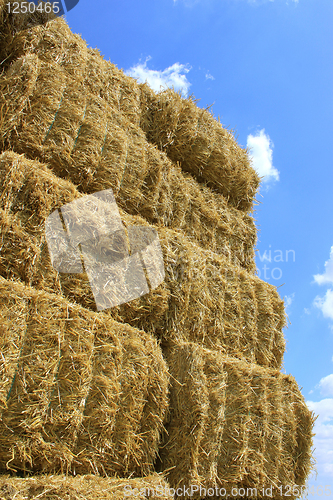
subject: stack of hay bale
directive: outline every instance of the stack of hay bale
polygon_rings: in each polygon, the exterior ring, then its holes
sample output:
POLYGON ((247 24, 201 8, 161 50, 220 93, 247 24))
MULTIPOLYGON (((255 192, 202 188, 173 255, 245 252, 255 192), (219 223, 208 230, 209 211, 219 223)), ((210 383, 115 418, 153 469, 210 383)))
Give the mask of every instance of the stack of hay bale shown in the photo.
POLYGON ((38 494, 38 498, 53 498, 56 493, 62 498, 123 498, 125 484, 145 498, 149 489, 163 488, 160 498, 172 498, 172 487, 181 496, 199 498, 231 492, 231 488, 243 488, 238 497, 251 496, 247 488, 257 488, 256 498, 266 496, 262 489, 272 487, 274 498, 286 493, 296 496, 294 485, 304 485, 310 471, 313 419, 293 377, 280 372, 285 347, 282 329, 285 325, 284 305, 275 288, 257 278, 254 257, 256 229, 251 213, 259 179, 249 163, 247 152, 238 146, 234 138, 209 113, 170 90, 158 94, 127 76, 93 50, 58 17, 43 24, 32 16, 9 15, 4 0, 0 2, 1 45, 0 108, 1 147, 0 164, 0 225, 1 229, 0 284, 1 379, 0 384, 0 470, 0 494, 25 498, 27 494, 38 494), (164 258, 166 279, 151 293, 98 314, 87 275, 58 273, 52 266, 45 238, 45 221, 52 211, 84 195, 112 188, 125 228, 131 225, 152 226, 157 230, 164 258), (36 475, 25 479, 7 477, 11 475, 36 475), (190 495, 183 490, 193 485, 190 495))

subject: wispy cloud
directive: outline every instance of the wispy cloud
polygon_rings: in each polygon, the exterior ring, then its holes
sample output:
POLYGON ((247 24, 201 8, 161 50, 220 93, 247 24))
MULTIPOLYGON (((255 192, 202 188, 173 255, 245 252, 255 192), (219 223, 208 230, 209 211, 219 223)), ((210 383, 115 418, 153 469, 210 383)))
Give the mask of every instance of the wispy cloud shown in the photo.
POLYGON ((272 181, 279 181, 279 173, 277 169, 273 166, 273 148, 274 146, 268 134, 266 134, 264 128, 255 135, 249 134, 247 138, 247 146, 250 151, 250 157, 252 161, 252 165, 259 175, 259 176, 264 177, 262 182, 268 183, 272 181))
POLYGON ((318 417, 315 423, 314 430, 315 435, 314 439, 315 457, 317 462, 316 466, 319 476, 328 476, 333 474, 333 399, 329 398, 317 402, 307 401, 308 408, 315 413, 318 417))
POLYGON ((325 273, 321 274, 314 275, 314 280, 320 285, 329 283, 329 284, 333 283, 333 247, 332 245, 330 252, 330 256, 329 260, 325 262, 325 273))
POLYGON ((290 294, 292 295, 288 295, 284 296, 285 309, 288 315, 289 313, 290 315, 290 307, 292 303, 293 302, 295 297, 295 293, 290 294))
POLYGON ((206 80, 207 79, 215 80, 215 79, 209 72, 208 70, 205 76, 206 80))
POLYGON ((156 92, 169 88, 173 88, 177 91, 181 91, 183 96, 187 97, 191 84, 187 79, 186 75, 192 68, 187 64, 176 63, 163 70, 155 70, 147 68, 147 62, 152 58, 148 56, 144 63, 140 62, 124 72, 128 75, 138 80, 139 83, 146 83, 156 92))
POLYGON ((318 385, 321 393, 324 396, 329 397, 333 397, 333 374, 331 374, 327 376, 322 378, 319 383, 318 385))
POLYGON ((324 297, 317 296, 314 300, 314 305, 321 310, 325 318, 333 319, 333 290, 329 289, 328 289, 324 297))
MULTIPOLYGON (((329 288, 324 296, 316 296, 313 303, 315 307, 319 308, 323 314, 325 318, 333 319, 333 290, 329 288)), ((325 270, 323 274, 318 274, 314 275, 314 280, 317 284, 322 285, 329 284, 333 284, 333 245, 330 250, 330 256, 329 260, 324 263, 325 270)))
POLYGON ((185 6, 190 7, 192 7, 197 4, 201 2, 201 0, 173 0, 174 4, 179 3, 181 3, 180 2, 185 4, 185 6))
MULTIPOLYGON (((257 6, 268 3, 274 2, 275 0, 246 0, 250 5, 257 6)), ((286 5, 289 5, 289 3, 296 4, 300 1, 298 0, 290 0, 290 3, 289 0, 287 0, 285 1, 286 5)), ((277 1, 279 0, 276 0, 277 1)))

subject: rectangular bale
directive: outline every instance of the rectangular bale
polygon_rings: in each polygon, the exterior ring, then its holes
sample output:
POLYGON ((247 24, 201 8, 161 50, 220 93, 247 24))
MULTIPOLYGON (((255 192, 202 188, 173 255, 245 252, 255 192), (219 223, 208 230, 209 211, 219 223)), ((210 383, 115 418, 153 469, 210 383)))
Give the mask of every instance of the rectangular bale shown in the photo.
POLYGON ((1 60, 5 61, 5 69, 13 61, 19 57, 30 54, 39 54, 41 61, 54 63, 77 82, 95 91, 97 96, 102 96, 110 104, 118 103, 118 110, 122 111, 130 122, 141 126, 147 135, 148 140, 165 151, 170 159, 175 163, 179 162, 183 170, 192 174, 201 182, 207 183, 215 190, 222 193, 231 205, 241 210, 247 211, 252 209, 255 194, 259 185, 259 177, 251 167, 247 151, 238 146, 232 134, 221 126, 208 111, 198 108, 193 98, 183 99, 171 89, 156 95, 147 85, 138 85, 136 81, 102 58, 98 51, 89 49, 80 36, 73 34, 64 20, 59 17, 41 25, 39 16, 8 15, 4 0, 0 5, 0 25, 3 30, 1 60))
POLYGON ((184 175, 180 167, 172 163, 168 157, 147 141, 144 132, 138 127, 129 122, 125 115, 98 95, 90 93, 83 81, 74 80, 56 65, 40 61, 36 63, 34 54, 15 60, 0 81, 0 102, 3 116, 1 126, 3 149, 12 149, 30 158, 46 162, 55 174, 74 183, 81 192, 91 193, 98 190, 112 188, 120 205, 125 210, 133 214, 140 214, 152 223, 184 231, 188 236, 205 247, 224 254, 249 271, 255 272, 254 247, 256 243, 256 229, 253 217, 232 207, 222 195, 195 181, 191 175, 184 175), (21 84, 31 72, 31 84, 21 84))
POLYGON ((144 134, 124 120, 124 116, 110 111, 99 97, 92 96, 87 100, 83 91, 83 84, 76 80, 70 87, 65 89, 65 73, 60 71, 54 66, 38 79, 38 89, 34 89, 36 82, 36 73, 41 63, 35 54, 29 54, 23 58, 13 63, 1 83, 4 102, 2 126, 3 149, 7 146, 25 154, 32 158, 39 157, 42 161, 47 161, 59 176, 72 179, 82 190, 89 191, 112 187, 127 211, 144 215, 151 222, 182 229, 191 237, 205 246, 228 255, 248 270, 254 270, 254 247, 256 240, 256 228, 252 217, 229 208, 226 200, 203 185, 199 187, 190 176, 181 176, 181 169, 171 164, 167 157, 148 145, 143 146, 144 134), (26 124, 17 131, 18 124, 23 116, 26 124), (33 74, 29 80, 26 74, 31 70, 33 74), (29 101, 34 91, 34 105, 29 101), (138 185, 138 174, 142 177, 138 185), (21 84, 30 80, 31 84, 21 84))
MULTIPOLYGON (((166 471, 169 483, 174 488, 192 485, 215 490, 224 488, 229 496, 233 488, 256 488, 258 498, 267 498, 261 489, 273 485, 273 499, 281 498, 280 491, 286 492, 286 486, 303 485, 311 468, 311 452, 314 420, 293 377, 273 370, 225 356, 215 351, 205 349, 193 343, 171 343, 164 346, 164 353, 171 373, 170 407, 164 443, 161 449, 162 470, 166 471)), ((191 498, 201 498, 200 493, 196 492, 191 498)))
POLYGON ((0 405, 0 469, 4 472, 9 470, 22 473, 87 473, 128 476, 149 474, 153 471, 165 414, 168 404, 168 371, 159 346, 153 337, 128 325, 118 323, 103 313, 95 313, 69 302, 60 296, 43 292, 0 278, 1 356, 0 405), (13 314, 19 319, 14 323, 13 314), (12 342, 9 346, 8 331, 12 342))
POLYGON ((151 90, 147 84, 141 84, 141 108, 142 112, 140 126, 146 133, 148 141, 154 144, 165 153, 174 163, 179 162, 183 170, 192 174, 200 182, 206 183, 215 190, 223 194, 230 204, 240 210, 251 210, 260 180, 258 175, 252 167, 246 150, 238 145, 232 133, 223 128, 221 124, 207 110, 199 108, 196 101, 191 97, 186 99, 170 88, 157 94, 151 90))
POLYGON ((0 0, 0 50, 1 60, 5 69, 16 59, 31 54, 39 54, 40 58, 45 61, 57 63, 67 74, 76 79, 83 78, 88 58, 88 50, 87 45, 81 36, 73 33, 64 19, 60 17, 56 17, 53 13, 48 14, 39 12, 31 13, 13 13, 13 3, 11 12, 8 11, 8 2, 5 0, 0 0))
POLYGON ((89 48, 81 36, 72 32, 64 19, 50 15, 37 13, 28 15, 14 14, 8 13, 7 1, 0 0, 0 52, 3 69, 7 69, 13 61, 23 56, 34 56, 39 55, 41 60, 47 63, 56 64, 58 68, 75 81, 81 83, 96 96, 100 96, 119 111, 123 113, 131 123, 139 126, 140 118, 140 99, 141 93, 140 88, 134 79, 125 75, 123 71, 110 62, 105 60, 98 50, 89 48))

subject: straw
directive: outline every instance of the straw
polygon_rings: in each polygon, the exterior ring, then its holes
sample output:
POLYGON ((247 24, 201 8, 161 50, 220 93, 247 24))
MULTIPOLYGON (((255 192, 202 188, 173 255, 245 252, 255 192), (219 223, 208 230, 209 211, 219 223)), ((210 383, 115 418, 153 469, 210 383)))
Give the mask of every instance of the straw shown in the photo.
MULTIPOLYGON (((108 312, 115 320, 128 323, 135 327, 152 333, 162 339, 180 339, 199 343, 222 352, 267 366, 280 367, 285 347, 282 330, 285 325, 285 316, 283 305, 275 287, 261 281, 232 263, 227 257, 204 249, 178 231, 153 225, 157 229, 162 249, 166 276, 164 282, 149 294, 122 305, 112 308, 108 312)), ((85 307, 97 310, 87 275, 60 274, 52 267, 45 239, 45 220, 53 210, 81 196, 73 184, 58 178, 40 163, 26 160, 24 156, 4 152, 1 158, 3 191, 1 201, 2 236, 3 246, 0 268, 2 275, 8 278, 13 277, 38 288, 62 294, 85 307)), ((146 220, 120 211, 124 226, 149 226, 146 220)))
MULTIPOLYGON (((169 343, 163 347, 171 374, 170 413, 166 428, 167 432, 161 452, 162 469, 166 471, 170 485, 175 488, 193 484, 207 488, 225 488, 230 495, 232 487, 257 488, 259 498, 266 498, 262 493, 262 487, 273 486, 273 498, 280 498, 280 491, 276 488, 290 486, 293 499, 292 486, 304 486, 306 476, 312 468, 311 457, 313 416, 306 406, 302 395, 294 379, 275 370, 237 360, 200 347, 192 343, 169 343)), ((201 498, 197 492, 192 498, 201 498)))
POLYGON ((205 247, 226 255, 249 271, 255 272, 254 247, 256 240, 256 230, 253 218, 249 215, 233 208, 224 197, 201 184, 196 183, 190 175, 184 175, 180 167, 172 163, 168 157, 146 141, 145 135, 141 129, 129 122, 123 110, 119 112, 116 105, 112 107, 98 95, 89 93, 90 88, 83 80, 68 78, 67 73, 57 65, 35 60, 36 56, 28 55, 14 62, 0 82, 0 106, 2 110, 2 149, 12 149, 31 158, 46 162, 56 175, 74 182, 82 192, 91 193, 98 190, 112 188, 120 205, 128 212, 142 215, 150 222, 184 231, 187 235, 205 247), (31 73, 31 84, 19 85, 31 73))
POLYGON ((251 210, 255 194, 259 184, 259 177, 251 166, 247 151, 238 146, 232 133, 223 128, 207 110, 202 109, 197 106, 197 101, 191 96, 185 99, 171 89, 166 90, 156 95, 146 84, 141 85, 142 96, 141 101, 142 115, 140 125, 147 135, 147 139, 167 154, 173 162, 179 162, 183 170, 192 174, 200 182, 207 183, 213 189, 223 194, 230 204, 241 210, 247 211, 251 210))
POLYGON ((133 474, 144 475, 153 472, 165 412, 168 405, 168 371, 157 342, 150 336, 127 325, 117 323, 103 313, 97 314, 74 304, 54 294, 49 294, 0 278, 0 310, 2 330, 9 334, 2 337, 2 358, 0 390, 1 413, 0 428, 0 468, 4 471, 35 473, 88 473, 129 476, 133 474))
POLYGON ((153 494, 157 495, 162 500, 170 500, 174 497, 169 493, 169 486, 162 475, 155 474, 142 478, 121 479, 117 478, 107 478, 91 475, 79 475, 75 477, 60 475, 56 476, 48 475, 41 475, 30 478, 15 478, 8 475, 0 477, 0 497, 4 500, 25 500, 28 498, 33 500, 122 500, 125 498, 134 499, 145 499, 152 498, 153 494))

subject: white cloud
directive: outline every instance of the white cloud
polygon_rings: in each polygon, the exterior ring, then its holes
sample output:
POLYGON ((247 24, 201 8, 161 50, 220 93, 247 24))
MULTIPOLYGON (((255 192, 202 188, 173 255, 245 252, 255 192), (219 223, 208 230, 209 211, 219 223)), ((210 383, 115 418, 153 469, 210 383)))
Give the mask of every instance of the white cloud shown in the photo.
MULTIPOLYGON (((182 3, 184 3, 186 7, 192 7, 197 4, 200 3, 201 0, 182 0, 182 3)), ((176 2, 177 4, 178 0, 173 0, 175 4, 176 2)))
POLYGON ((325 377, 320 380, 319 385, 320 391, 323 396, 329 397, 333 397, 333 374, 331 374, 325 377))
POLYGON ((295 293, 290 294, 292 295, 288 295, 284 296, 285 309, 287 313, 290 312, 288 311, 294 299, 295 295, 295 293))
POLYGON ((207 80, 208 79, 215 80, 215 79, 209 72, 208 70, 205 76, 207 80))
POLYGON ((328 289, 324 297, 321 297, 317 296, 314 300, 314 305, 321 310, 324 316, 324 317, 328 318, 333 319, 333 290, 329 289, 328 289))
POLYGON ((313 438, 315 451, 314 456, 317 462, 316 467, 318 472, 318 476, 333 475, 333 399, 324 399, 318 402, 307 401, 308 408, 315 413, 318 417, 315 423, 314 429, 315 437, 313 438))
POLYGON ((275 147, 271 141, 270 137, 266 134, 263 128, 260 132, 255 135, 249 134, 247 140, 247 146, 250 151, 250 157, 252 161, 252 165, 253 167, 261 177, 264 176, 263 181, 267 183, 272 180, 279 180, 279 174, 278 170, 274 167, 272 162, 273 154, 272 148, 275 147))
POLYGON ((325 262, 325 270, 324 274, 320 274, 314 275, 314 278, 317 283, 317 284, 321 285, 327 283, 333 283, 333 247, 332 245, 330 252, 330 256, 329 260, 325 262))
POLYGON ((187 97, 191 83, 187 80, 186 75, 192 68, 187 64, 176 63, 169 67, 163 70, 152 70, 147 67, 147 62, 152 58, 148 56, 145 62, 132 66, 129 70, 125 71, 126 74, 138 80, 139 83, 143 83, 147 82, 150 87, 156 92, 158 92, 164 89, 173 87, 177 91, 181 91, 184 96, 187 97))

